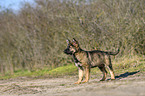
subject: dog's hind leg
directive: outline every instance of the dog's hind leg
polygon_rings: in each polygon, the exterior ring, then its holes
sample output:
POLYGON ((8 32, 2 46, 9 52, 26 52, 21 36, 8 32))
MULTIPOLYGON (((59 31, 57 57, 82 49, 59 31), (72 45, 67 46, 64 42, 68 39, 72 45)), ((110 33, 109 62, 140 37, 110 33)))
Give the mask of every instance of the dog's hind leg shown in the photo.
POLYGON ((113 69, 111 61, 111 58, 109 57, 106 63, 107 63, 106 66, 109 70, 110 71, 111 79, 114 80, 115 80, 114 72, 113 69))
POLYGON ((111 77, 112 80, 116 79, 115 78, 113 69, 110 56, 108 55, 106 55, 105 60, 105 65, 108 69, 110 73, 111 77))
POLYGON ((104 64, 100 66, 99 67, 99 68, 102 72, 103 74, 103 78, 99 81, 104 81, 106 78, 107 72, 104 64))
POLYGON ((110 65, 106 67, 109 69, 111 75, 111 79, 114 80, 115 80, 114 72, 112 66, 113 65, 110 65))

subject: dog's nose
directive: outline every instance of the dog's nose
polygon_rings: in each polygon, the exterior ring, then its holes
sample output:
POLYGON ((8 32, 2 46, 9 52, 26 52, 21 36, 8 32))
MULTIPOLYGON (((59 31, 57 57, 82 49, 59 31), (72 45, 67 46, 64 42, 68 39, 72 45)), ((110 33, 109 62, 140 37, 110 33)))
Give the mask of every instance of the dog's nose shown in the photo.
POLYGON ((65 53, 66 53, 66 50, 62 51, 65 53))

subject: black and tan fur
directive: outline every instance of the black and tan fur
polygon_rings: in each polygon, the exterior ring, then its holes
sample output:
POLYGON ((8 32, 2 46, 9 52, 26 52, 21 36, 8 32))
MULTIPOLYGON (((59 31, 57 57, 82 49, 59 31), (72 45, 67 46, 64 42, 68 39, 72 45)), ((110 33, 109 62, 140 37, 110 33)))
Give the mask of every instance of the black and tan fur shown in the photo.
POLYGON ((101 70, 103 74, 103 78, 100 80, 103 81, 106 79, 107 72, 105 67, 107 67, 109 70, 111 75, 111 79, 115 79, 115 78, 112 66, 111 61, 110 55, 117 55, 119 52, 119 48, 117 52, 107 52, 98 50, 90 51, 86 51, 80 48, 78 41, 76 41, 73 37, 73 41, 67 40, 68 45, 66 49, 64 50, 64 54, 65 53, 72 56, 76 66, 78 67, 79 71, 79 78, 77 82, 74 84, 80 84, 82 81, 83 77, 83 73, 85 73, 85 81, 84 79, 83 83, 88 82, 90 75, 90 68, 97 67, 101 70))

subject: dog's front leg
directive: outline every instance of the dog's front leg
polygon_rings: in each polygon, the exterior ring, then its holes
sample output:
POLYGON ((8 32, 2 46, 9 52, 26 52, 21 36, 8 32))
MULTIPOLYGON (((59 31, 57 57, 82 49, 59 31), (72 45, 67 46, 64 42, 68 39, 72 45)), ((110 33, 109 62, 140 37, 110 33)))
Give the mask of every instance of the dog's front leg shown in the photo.
POLYGON ((90 67, 88 66, 84 68, 85 72, 85 80, 82 82, 84 83, 88 82, 90 77, 90 67))
POLYGON ((80 84, 83 78, 83 70, 81 68, 77 68, 79 69, 79 78, 77 82, 74 83, 76 84, 80 84))

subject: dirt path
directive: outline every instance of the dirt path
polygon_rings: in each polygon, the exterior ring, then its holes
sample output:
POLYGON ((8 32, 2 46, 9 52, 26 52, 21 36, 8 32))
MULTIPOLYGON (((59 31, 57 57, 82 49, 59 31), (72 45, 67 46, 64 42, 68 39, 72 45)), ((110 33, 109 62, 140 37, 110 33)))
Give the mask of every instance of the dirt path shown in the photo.
POLYGON ((145 73, 138 72, 134 72, 130 73, 127 72, 116 77, 116 80, 113 81, 109 80, 101 82, 99 82, 100 77, 95 76, 93 75, 90 80, 89 83, 81 84, 77 85, 73 84, 77 79, 77 76, 69 76, 57 78, 53 78, 49 79, 48 78, 44 79, 38 79, 20 78, 8 80, 0 80, 0 96, 76 96, 74 95, 79 96, 145 96, 145 73))

